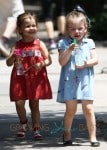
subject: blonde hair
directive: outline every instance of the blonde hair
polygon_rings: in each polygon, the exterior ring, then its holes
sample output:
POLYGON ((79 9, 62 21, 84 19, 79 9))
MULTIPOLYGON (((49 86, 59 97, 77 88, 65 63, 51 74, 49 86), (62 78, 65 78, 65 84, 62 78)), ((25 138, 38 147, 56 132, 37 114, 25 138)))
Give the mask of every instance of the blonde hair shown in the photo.
POLYGON ((65 28, 65 32, 67 32, 67 28, 69 23, 73 23, 72 22, 75 17, 81 17, 81 22, 82 20, 84 24, 87 31, 85 35, 85 36, 89 36, 89 29, 90 27, 88 21, 87 23, 87 19, 86 15, 81 12, 75 11, 75 10, 71 12, 66 16, 66 23, 65 28))

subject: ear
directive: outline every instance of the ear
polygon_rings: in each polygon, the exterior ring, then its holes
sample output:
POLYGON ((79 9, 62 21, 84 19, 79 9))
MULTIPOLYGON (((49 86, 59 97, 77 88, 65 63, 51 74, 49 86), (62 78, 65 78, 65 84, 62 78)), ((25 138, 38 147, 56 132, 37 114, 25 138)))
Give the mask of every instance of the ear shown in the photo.
POLYGON ((87 28, 85 26, 85 31, 83 32, 87 33, 87 28))

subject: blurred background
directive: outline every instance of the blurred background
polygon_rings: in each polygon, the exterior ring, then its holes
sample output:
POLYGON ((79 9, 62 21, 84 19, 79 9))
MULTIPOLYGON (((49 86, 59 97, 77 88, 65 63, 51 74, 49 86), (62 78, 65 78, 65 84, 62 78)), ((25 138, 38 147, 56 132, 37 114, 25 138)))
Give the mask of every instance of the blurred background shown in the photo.
MULTIPOLYGON (((91 33, 90 37, 94 39, 95 40, 107 40, 107 0, 66 0, 66 13, 70 12, 77 4, 81 6, 86 12, 91 21, 91 27, 90 31, 91 33)), ((30 11, 36 13, 39 19, 39 22, 43 22, 42 15, 43 15, 42 12, 41 3, 40 1, 42 0, 23 0, 24 6, 26 11, 30 11)), ((53 4, 54 17, 53 15, 55 29, 57 30, 56 22, 55 17, 55 11, 54 6, 53 4)))

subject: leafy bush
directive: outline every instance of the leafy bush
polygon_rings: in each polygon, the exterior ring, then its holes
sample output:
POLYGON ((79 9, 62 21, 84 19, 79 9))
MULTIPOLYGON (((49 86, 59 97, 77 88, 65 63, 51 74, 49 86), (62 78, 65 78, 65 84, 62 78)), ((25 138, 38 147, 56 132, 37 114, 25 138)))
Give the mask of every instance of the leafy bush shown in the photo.
POLYGON ((90 35, 93 39, 98 40, 107 40, 107 12, 103 12, 99 14, 94 17, 91 18, 91 24, 90 35))

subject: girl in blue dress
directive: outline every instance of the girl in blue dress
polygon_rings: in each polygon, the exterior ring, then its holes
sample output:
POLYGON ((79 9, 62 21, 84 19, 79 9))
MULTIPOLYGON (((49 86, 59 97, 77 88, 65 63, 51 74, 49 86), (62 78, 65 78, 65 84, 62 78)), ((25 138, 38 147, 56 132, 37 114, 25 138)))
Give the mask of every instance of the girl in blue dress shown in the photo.
POLYGON ((66 105, 66 109, 64 117, 64 125, 63 144, 66 145, 72 145, 71 134, 71 129, 74 116, 77 110, 77 105, 78 101, 82 103, 82 108, 84 115, 85 116, 88 129, 91 146, 98 146, 101 144, 97 141, 96 136, 96 123, 94 111, 93 106, 94 95, 93 93, 94 73, 93 66, 95 66, 98 62, 98 60, 95 48, 95 44, 93 40, 88 38, 88 31, 89 25, 87 21, 87 17, 81 12, 77 11, 73 11, 67 15, 66 20, 66 37, 58 42, 59 58, 59 62, 61 66, 61 71, 59 85, 57 99, 58 102, 67 104, 66 105))

